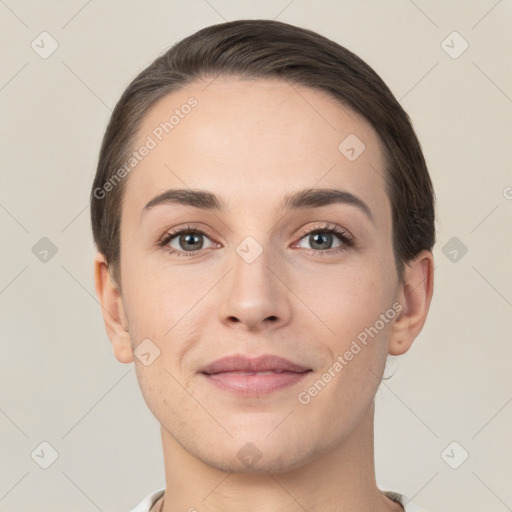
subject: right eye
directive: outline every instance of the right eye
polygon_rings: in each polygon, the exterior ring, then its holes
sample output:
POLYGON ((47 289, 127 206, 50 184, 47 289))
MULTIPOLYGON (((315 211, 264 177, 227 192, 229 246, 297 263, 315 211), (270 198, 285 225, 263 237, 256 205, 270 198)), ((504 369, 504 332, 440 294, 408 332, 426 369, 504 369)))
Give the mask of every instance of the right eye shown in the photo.
MULTIPOLYGON (((205 233, 199 229, 188 227, 178 229, 166 233, 159 243, 160 246, 172 249, 167 251, 170 254, 175 254, 178 256, 193 256, 198 254, 201 250, 205 248, 203 239, 206 237, 209 241, 210 240, 206 233, 205 233)), ((207 249, 213 247, 212 246, 206 247, 207 249)))

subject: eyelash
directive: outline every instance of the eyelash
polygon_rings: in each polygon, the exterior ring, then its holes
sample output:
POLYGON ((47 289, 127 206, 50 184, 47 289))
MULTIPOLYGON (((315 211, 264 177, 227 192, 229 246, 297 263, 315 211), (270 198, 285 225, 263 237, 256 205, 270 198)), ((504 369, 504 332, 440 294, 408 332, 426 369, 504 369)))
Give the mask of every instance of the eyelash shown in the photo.
MULTIPOLYGON (((310 253, 312 253, 316 256, 323 256, 326 254, 332 254, 341 252, 355 245, 355 238, 345 230, 333 224, 327 223, 321 226, 318 226, 300 233, 299 242, 307 236, 320 233, 335 234, 343 243, 339 247, 323 250, 305 249, 310 253)), ((164 247, 173 239, 177 236, 184 233, 191 234, 196 234, 203 235, 210 238, 204 231, 195 227, 188 225, 189 226, 168 232, 157 242, 157 246, 164 247)), ((179 251, 174 249, 170 250, 167 247, 166 252, 181 257, 188 257, 195 256, 203 250, 191 251, 179 251)))

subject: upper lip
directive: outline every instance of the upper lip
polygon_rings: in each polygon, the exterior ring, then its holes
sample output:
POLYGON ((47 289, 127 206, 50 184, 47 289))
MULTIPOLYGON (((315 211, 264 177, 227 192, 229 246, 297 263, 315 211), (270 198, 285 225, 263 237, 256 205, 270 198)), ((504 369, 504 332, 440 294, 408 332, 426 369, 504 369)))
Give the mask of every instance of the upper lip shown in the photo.
POLYGON ((248 372, 256 372, 271 371, 282 372, 287 371, 301 373, 310 370, 309 368, 299 365, 277 355, 263 355, 251 358, 241 355, 232 355, 221 358, 202 368, 200 371, 204 373, 210 374, 239 371, 248 372))

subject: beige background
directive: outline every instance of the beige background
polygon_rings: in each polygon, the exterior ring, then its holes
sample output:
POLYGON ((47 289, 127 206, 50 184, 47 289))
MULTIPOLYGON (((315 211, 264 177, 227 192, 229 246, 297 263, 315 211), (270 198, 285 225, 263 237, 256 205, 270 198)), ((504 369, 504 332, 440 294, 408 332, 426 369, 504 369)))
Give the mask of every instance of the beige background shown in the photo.
POLYGON ((429 319, 409 353, 390 360, 389 373, 395 375, 383 384, 377 398, 376 435, 377 478, 381 488, 400 491, 431 512, 502 512, 512 509, 512 385, 511 369, 512 268, 512 178, 511 167, 512 71, 512 4, 511 0, 451 1, 404 0, 382 1, 227 0, 157 1, 72 1, 0 0, 2 63, 0 74, 1 131, 0 220, 2 255, 0 270, 0 511, 126 511, 164 482, 159 428, 140 394, 133 366, 120 364, 113 356, 95 296, 92 269, 94 251, 90 228, 88 199, 101 139, 111 110, 129 81, 172 43, 205 26, 234 19, 269 17, 315 30, 359 54, 382 76, 413 120, 426 155, 438 199, 435 291, 429 319), (43 263, 37 243, 46 236, 58 250, 43 263), (45 59, 30 44, 52 48, 45 30, 58 44, 58 49, 45 59), (40 443, 47 442, 59 456, 46 470, 39 465, 51 462, 52 448, 40 443), (470 46, 455 59, 465 42, 470 46), (461 243, 468 249, 461 257, 461 243))

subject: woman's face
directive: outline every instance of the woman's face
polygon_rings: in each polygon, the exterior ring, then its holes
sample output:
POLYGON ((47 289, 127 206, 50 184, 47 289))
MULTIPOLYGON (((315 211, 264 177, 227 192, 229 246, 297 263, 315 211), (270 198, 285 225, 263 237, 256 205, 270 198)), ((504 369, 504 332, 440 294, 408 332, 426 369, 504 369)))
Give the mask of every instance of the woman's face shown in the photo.
MULTIPOLYGON (((260 458, 257 469, 278 472, 298 466, 343 442, 369 413, 386 361, 400 290, 393 257, 391 208, 384 186, 384 162, 379 139, 369 123, 319 91, 278 81, 218 78, 211 83, 196 83, 159 101, 143 118, 134 151, 146 144, 138 163, 128 176, 122 208, 121 233, 122 304, 134 350, 145 339, 135 358, 137 375, 145 401, 164 429, 187 451, 214 466, 229 471, 243 471, 247 454, 260 458), (220 358, 236 354, 254 357, 271 353, 311 370, 290 380, 291 384, 273 391, 238 394, 217 384, 200 370, 220 358), (144 207, 163 192, 178 189, 212 194, 223 209, 204 208, 169 200, 144 207), (352 201, 311 200, 283 208, 284 198, 303 191, 314 193, 321 189, 343 191, 352 201), (167 233, 180 229, 186 232, 166 240, 167 233)), ((255 379, 224 375, 224 383, 255 379)), ((255 378, 277 383, 275 375, 255 378)))

